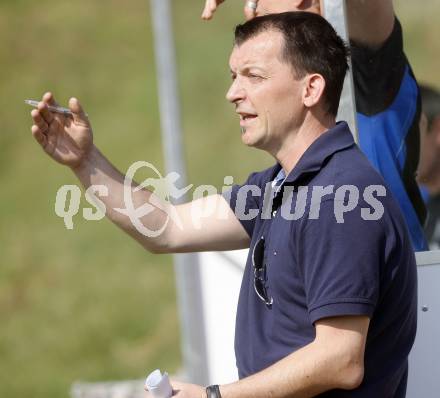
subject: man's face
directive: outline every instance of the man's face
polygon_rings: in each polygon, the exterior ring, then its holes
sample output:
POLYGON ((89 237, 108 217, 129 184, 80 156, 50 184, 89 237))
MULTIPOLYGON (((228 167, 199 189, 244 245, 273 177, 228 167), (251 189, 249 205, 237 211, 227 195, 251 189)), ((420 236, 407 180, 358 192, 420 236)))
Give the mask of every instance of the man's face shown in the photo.
POLYGON ((302 102, 303 79, 295 79, 292 66, 281 60, 281 53, 283 46, 283 37, 281 33, 276 31, 266 31, 246 41, 239 46, 235 46, 230 57, 230 66, 233 82, 226 96, 227 100, 235 105, 236 111, 240 116, 240 125, 242 133, 242 140, 246 145, 263 149, 273 154, 277 152, 287 137, 296 131, 302 122, 302 116, 305 108, 302 102))

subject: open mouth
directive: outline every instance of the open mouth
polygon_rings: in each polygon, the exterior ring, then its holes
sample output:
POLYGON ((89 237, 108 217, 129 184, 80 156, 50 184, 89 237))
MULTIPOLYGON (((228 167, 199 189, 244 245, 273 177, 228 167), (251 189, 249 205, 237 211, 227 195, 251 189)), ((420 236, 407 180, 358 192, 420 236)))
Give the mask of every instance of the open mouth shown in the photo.
POLYGON ((252 114, 250 114, 240 113, 240 125, 242 126, 246 125, 251 122, 259 116, 252 114))

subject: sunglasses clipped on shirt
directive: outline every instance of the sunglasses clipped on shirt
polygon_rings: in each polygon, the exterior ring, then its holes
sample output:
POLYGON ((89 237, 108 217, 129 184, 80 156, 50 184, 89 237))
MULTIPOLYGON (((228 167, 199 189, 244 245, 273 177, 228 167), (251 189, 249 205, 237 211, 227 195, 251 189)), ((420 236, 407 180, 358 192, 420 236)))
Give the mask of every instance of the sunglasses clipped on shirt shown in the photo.
POLYGON ((252 259, 254 274, 254 289, 259 298, 268 306, 271 306, 273 302, 273 298, 269 296, 266 284, 267 279, 266 272, 266 264, 264 260, 265 248, 265 240, 263 236, 255 243, 252 254, 252 259))

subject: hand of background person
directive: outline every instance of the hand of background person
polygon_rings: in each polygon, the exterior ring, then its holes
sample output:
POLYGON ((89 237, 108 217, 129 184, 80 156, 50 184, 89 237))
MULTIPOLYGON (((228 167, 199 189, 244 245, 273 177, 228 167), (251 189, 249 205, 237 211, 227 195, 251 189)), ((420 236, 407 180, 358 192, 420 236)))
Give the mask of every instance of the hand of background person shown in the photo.
POLYGON ((57 106, 55 99, 51 93, 46 93, 36 109, 32 110, 31 114, 33 121, 32 134, 36 140, 47 154, 56 161, 61 164, 74 168, 78 167, 86 158, 93 146, 93 138, 92 129, 89 121, 78 100, 72 97, 69 102, 69 107, 72 112, 72 116, 67 116, 49 111, 48 105, 57 106))
MULTIPOLYGON (((320 0, 253 0, 253 2, 257 4, 256 10, 249 6, 248 0, 244 0, 244 14, 246 19, 248 20, 261 15, 291 11, 307 11, 320 13, 320 0)), ((202 13, 202 19, 208 20, 212 19, 215 11, 225 0, 206 0, 204 9, 202 13)))
MULTIPOLYGON (((223 3, 226 0, 206 0, 204 8, 202 14, 202 19, 208 20, 212 19, 213 16, 219 5, 223 3)), ((245 1, 244 8, 244 13, 245 17, 247 20, 251 19, 257 15, 257 11, 254 9, 248 6, 247 1, 245 1)), ((258 1, 254 1, 254 3, 258 4, 258 1)))

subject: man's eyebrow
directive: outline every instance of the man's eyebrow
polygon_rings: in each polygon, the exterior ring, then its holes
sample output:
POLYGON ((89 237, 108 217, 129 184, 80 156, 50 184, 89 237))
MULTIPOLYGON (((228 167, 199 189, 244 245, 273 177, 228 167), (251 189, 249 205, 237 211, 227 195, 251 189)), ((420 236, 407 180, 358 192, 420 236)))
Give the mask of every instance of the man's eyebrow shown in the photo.
MULTIPOLYGON (((238 68, 238 71, 242 73, 248 72, 251 70, 257 70, 264 73, 267 73, 267 70, 263 68, 253 64, 246 64, 240 68, 238 68)), ((234 71, 230 66, 230 73, 233 74, 238 72, 234 71)))
POLYGON ((244 71, 255 70, 257 70, 261 72, 265 73, 268 71, 262 67, 259 66, 254 64, 247 64, 249 65, 245 65, 243 68, 244 71))

